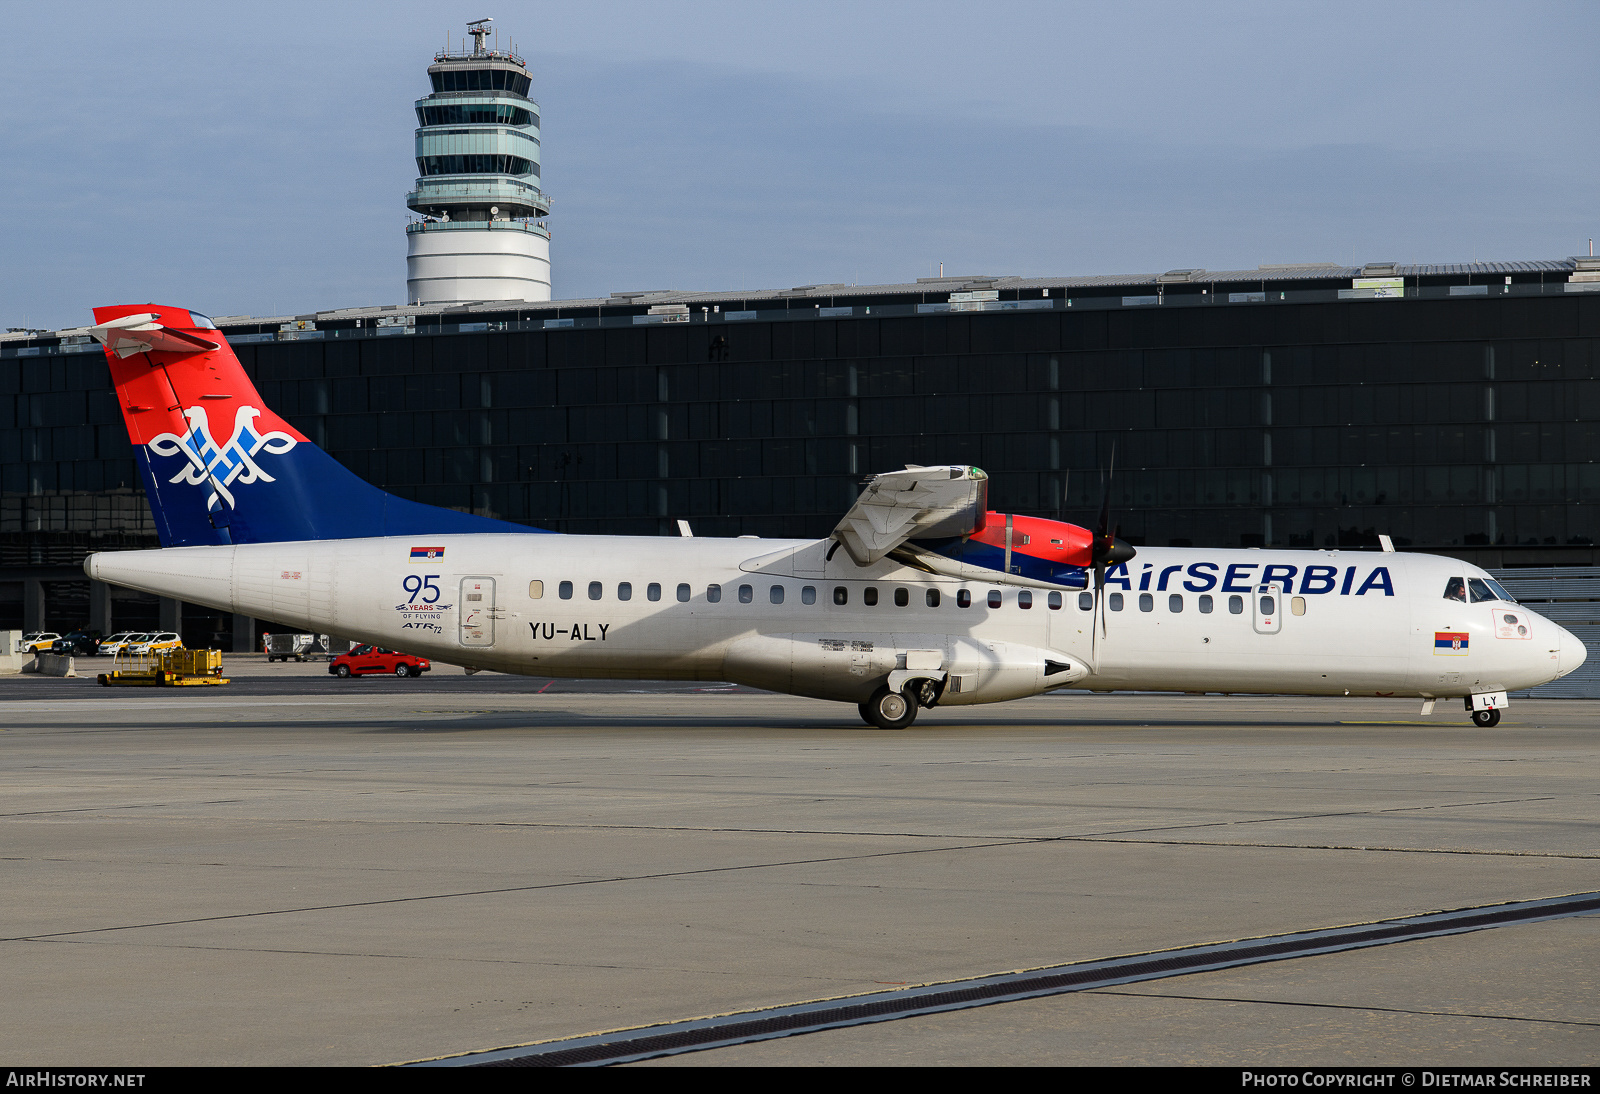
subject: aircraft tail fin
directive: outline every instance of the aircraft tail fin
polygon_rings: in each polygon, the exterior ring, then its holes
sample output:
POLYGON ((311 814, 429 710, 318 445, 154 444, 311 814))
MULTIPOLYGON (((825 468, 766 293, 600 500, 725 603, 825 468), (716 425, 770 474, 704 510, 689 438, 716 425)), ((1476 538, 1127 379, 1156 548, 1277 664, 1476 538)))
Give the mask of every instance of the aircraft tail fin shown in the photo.
POLYGON ((146 304, 97 308, 91 334, 104 345, 114 385, 163 547, 484 532, 538 532, 542 530, 414 502, 387 493, 357 477, 265 406, 222 333, 204 316, 184 309, 146 304))

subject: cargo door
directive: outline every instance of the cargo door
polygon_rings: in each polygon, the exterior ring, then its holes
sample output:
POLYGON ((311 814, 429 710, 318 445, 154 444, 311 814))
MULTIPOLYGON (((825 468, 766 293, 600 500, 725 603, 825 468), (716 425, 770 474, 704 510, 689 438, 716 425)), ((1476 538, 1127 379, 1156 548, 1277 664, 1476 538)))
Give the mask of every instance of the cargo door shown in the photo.
POLYGON ((459 641, 463 647, 484 648, 493 646, 495 639, 495 620, 498 614, 495 609, 495 579, 486 577, 470 577, 461 579, 458 603, 459 641))

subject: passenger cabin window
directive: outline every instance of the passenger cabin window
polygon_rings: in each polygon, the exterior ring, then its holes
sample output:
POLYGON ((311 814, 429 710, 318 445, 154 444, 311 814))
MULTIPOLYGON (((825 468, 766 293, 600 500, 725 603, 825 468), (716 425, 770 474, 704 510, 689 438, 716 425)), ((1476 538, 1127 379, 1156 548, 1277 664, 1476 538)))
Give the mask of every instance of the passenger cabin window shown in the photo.
POLYGON ((848 604, 848 591, 847 587, 840 586, 833 589, 833 601, 835 605, 843 606, 848 604))
POLYGON ((1296 596, 1291 599, 1291 613, 1295 616, 1304 616, 1306 608, 1306 602, 1304 597, 1296 596))
POLYGON ((1060 610, 1063 605, 1062 595, 1058 592, 1049 592, 1047 600, 1049 609, 1054 610, 1060 610))
POLYGON ((1017 604, 1020 609, 1031 609, 1033 602, 1033 597, 1030 591, 1024 590, 1018 593, 1017 604))
POLYGON ((1142 593, 1139 597, 1139 610, 1142 612, 1149 612, 1153 611, 1153 595, 1149 593, 1142 593))
POLYGON ((709 603, 719 603, 721 598, 721 588, 720 584, 710 584, 707 588, 706 598, 709 603))
POLYGON ((928 607, 933 608, 939 607, 941 598, 939 590, 930 588, 925 592, 925 602, 928 607))
POLYGON ((1124 602, 1123 594, 1119 592, 1113 592, 1107 597, 1108 607, 1113 611, 1122 611, 1124 602))
POLYGON ((1261 615, 1266 618, 1269 618, 1276 613, 1276 604, 1275 597, 1269 596, 1262 596, 1259 604, 1261 615))
POLYGON ((770 587, 769 594, 770 603, 774 605, 781 605, 784 601, 785 594, 783 585, 774 585, 770 587))
POLYGON ((650 583, 647 587, 647 600, 654 602, 660 601, 662 593, 662 586, 658 583, 650 583))
POLYGON ((1183 597, 1179 594, 1169 594, 1169 612, 1176 614, 1183 612, 1183 597))
POLYGON ((741 584, 738 589, 738 599, 740 603, 747 604, 752 602, 753 598, 753 587, 747 584, 741 584))
POLYGON ((1089 592, 1082 592, 1078 594, 1078 609, 1081 611, 1092 611, 1094 604, 1094 596, 1089 592))
POLYGON ((956 601, 959 608, 967 608, 971 606, 972 599, 970 590, 964 589, 960 589, 957 593, 956 601))
POLYGON ((688 583, 679 583, 676 589, 676 596, 678 601, 686 603, 691 599, 691 589, 688 583))
POLYGON ((1198 609, 1201 614, 1211 614, 1213 611, 1213 597, 1209 594, 1201 594, 1198 600, 1198 609))
POLYGON ((573 596, 573 583, 570 581, 561 581, 558 587, 558 594, 561 599, 566 600, 570 600, 573 596))
POLYGON ((878 599, 878 590, 874 587, 868 587, 863 590, 863 601, 866 606, 876 606, 878 599))
POLYGON ((601 599, 603 594, 603 586, 601 582, 597 581, 589 582, 588 591, 588 598, 593 601, 597 601, 601 599))
POLYGON ((542 599, 544 592, 544 584, 542 580, 533 580, 529 582, 528 593, 530 599, 542 599))
POLYGON ((1237 595, 1229 596, 1228 607, 1230 614, 1238 615, 1243 614, 1244 608, 1242 597, 1237 595))
POLYGON ((988 608, 995 609, 1001 607, 1002 601, 1002 593, 998 590, 990 590, 987 599, 988 608))
POLYGON ((801 600, 804 605, 813 605, 816 601, 816 588, 812 586, 803 586, 801 593, 801 600))
POLYGON ((621 601, 627 601, 631 600, 632 592, 632 585, 628 582, 621 582, 617 588, 617 598, 621 601))

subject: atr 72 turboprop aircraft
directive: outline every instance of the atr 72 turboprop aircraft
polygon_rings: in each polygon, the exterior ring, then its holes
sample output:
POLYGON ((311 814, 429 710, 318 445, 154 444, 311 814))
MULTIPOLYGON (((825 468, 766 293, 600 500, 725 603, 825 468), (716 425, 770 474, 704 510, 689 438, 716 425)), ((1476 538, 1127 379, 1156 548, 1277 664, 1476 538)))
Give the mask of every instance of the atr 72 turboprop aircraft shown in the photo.
POLYGON ((1497 723, 1508 692, 1559 678, 1583 663, 1587 650, 1571 633, 1517 604, 1481 569, 1447 557, 1392 553, 1134 548, 1115 538, 1103 508, 1099 530, 987 511, 987 475, 972 466, 913 467, 873 477, 829 537, 818 541, 560 535, 400 499, 363 482, 266 408, 225 340, 206 316, 173 307, 128 304, 94 311, 163 549, 93 554, 84 565, 91 578, 221 609, 356 638, 475 669, 558 677, 724 680, 791 694, 855 703, 870 725, 907 727, 921 708, 999 702, 1060 688, 1419 697, 1427 714, 1438 697, 1460 697, 1479 726, 1497 723))

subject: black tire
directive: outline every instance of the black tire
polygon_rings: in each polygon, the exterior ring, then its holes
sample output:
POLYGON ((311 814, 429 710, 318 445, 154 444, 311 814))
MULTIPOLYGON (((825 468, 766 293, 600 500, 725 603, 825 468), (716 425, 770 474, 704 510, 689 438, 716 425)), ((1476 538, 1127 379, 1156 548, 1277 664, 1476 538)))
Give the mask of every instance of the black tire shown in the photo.
POLYGON ((349 665, 345 664, 342 664, 336 667, 336 675, 341 678, 347 678, 351 676, 351 671, 349 665))
POLYGON ((898 730, 907 728, 914 722, 918 708, 914 698, 883 686, 864 705, 864 712, 871 724, 883 730, 898 730))
POLYGON ((1473 711, 1472 720, 1475 725, 1481 728, 1493 728, 1501 721, 1501 712, 1497 709, 1473 711))
POLYGON ((402 679, 410 676, 410 670, 408 666, 404 664, 398 664, 395 668, 394 675, 402 679))
POLYGON ((869 726, 876 727, 870 712, 869 704, 864 702, 858 705, 858 710, 863 721, 869 726))

